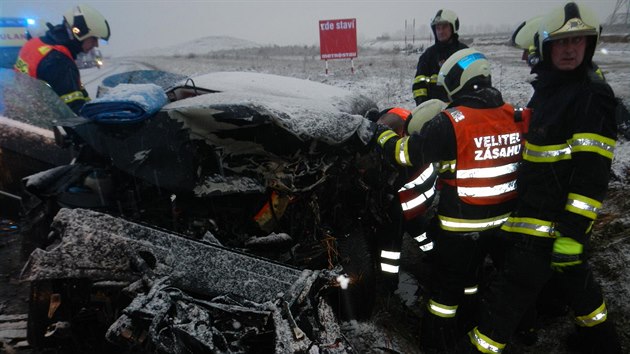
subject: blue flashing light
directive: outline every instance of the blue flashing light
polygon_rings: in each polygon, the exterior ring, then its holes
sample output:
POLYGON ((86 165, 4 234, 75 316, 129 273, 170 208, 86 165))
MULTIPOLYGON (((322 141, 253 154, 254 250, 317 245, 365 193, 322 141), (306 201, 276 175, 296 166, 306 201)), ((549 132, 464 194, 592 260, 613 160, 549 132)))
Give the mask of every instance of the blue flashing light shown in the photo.
POLYGON ((471 54, 466 56, 459 60, 457 64, 464 70, 471 64, 475 61, 481 59, 486 59, 486 58, 483 54, 479 53, 473 53, 471 54))
POLYGON ((34 25, 36 23, 35 19, 29 18, 27 18, 26 21, 28 25, 34 25))

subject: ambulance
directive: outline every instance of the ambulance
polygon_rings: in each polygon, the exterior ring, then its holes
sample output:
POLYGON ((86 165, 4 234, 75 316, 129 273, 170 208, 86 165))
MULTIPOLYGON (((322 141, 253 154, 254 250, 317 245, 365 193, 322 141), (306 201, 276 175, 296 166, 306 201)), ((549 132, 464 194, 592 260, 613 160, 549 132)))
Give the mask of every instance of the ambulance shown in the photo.
POLYGON ((0 68, 12 68, 17 58, 20 49, 31 36, 39 36, 43 34, 39 27, 45 28, 40 21, 28 18, 12 17, 0 17, 0 68))

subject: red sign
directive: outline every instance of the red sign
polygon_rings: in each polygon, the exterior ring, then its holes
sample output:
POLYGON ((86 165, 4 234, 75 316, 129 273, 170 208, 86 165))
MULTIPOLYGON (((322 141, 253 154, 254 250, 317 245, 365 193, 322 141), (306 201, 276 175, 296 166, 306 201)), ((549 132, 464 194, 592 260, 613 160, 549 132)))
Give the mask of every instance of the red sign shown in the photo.
POLYGON ((353 58, 357 57, 356 19, 337 19, 335 20, 323 20, 319 21, 320 40, 320 55, 322 60, 333 59, 338 59, 353 58))

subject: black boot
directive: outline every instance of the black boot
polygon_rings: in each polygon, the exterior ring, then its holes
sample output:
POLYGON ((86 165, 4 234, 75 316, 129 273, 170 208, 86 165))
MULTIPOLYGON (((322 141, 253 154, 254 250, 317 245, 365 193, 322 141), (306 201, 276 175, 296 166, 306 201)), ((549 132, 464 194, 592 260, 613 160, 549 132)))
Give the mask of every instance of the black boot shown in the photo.
POLYGON ((538 340, 537 321, 537 313, 535 307, 532 306, 529 310, 524 313, 514 336, 514 340, 526 346, 531 346, 535 344, 538 340))
POLYGON ((399 273, 392 273, 382 272, 378 275, 377 282, 377 291, 381 292, 385 295, 386 294, 390 295, 395 293, 398 288, 399 284, 399 273))
POLYGON ((462 301, 457 310, 458 336, 465 334, 472 330, 474 326, 478 324, 479 320, 479 299, 478 295, 467 295, 463 297, 462 301))
POLYGON ((454 352, 460 338, 459 337, 456 332, 457 324, 456 318, 444 318, 436 316, 427 311, 422 320, 420 336, 420 345, 422 350, 427 353, 449 353, 454 352))

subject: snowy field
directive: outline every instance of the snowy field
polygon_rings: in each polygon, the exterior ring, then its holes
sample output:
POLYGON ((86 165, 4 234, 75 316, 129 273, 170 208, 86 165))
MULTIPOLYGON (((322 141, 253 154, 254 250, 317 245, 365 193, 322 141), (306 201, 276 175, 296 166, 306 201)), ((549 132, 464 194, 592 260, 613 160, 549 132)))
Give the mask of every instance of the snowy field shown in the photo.
MULTIPOLYGON (((411 93, 411 86, 419 54, 407 54, 395 49, 403 46, 398 42, 381 42, 367 43, 359 49, 359 57, 352 63, 348 60, 328 61, 328 75, 317 48, 312 46, 278 47, 263 47, 251 42, 222 37, 209 37, 178 46, 160 48, 126 57, 105 58, 105 65, 100 69, 95 68, 82 70, 83 81, 91 96, 95 97, 99 83, 109 75, 137 69, 156 69, 191 76, 221 71, 239 71, 267 73, 311 80, 346 89, 369 97, 382 109, 396 105, 410 109, 415 107, 411 93)), ((630 220, 626 213, 630 208, 630 190, 628 183, 630 168, 630 143, 621 139, 616 150, 609 196, 604 205, 603 214, 595 228, 592 263, 604 290, 611 318, 616 324, 621 337, 624 352, 630 352, 630 304, 627 300, 630 296, 630 220)), ((378 306, 372 323, 344 323, 343 330, 346 337, 353 339, 354 351, 364 353, 418 353, 417 344, 419 326, 417 314, 420 310, 416 294, 418 274, 423 271, 412 268, 414 253, 420 251, 406 239, 403 260, 404 276, 399 287, 399 298, 386 298, 378 306)), ((529 69, 521 59, 521 50, 504 45, 509 39, 507 35, 475 41, 471 46, 486 54, 491 62, 494 85, 501 90, 506 101, 516 105, 525 105, 532 94, 529 69)), ((618 97, 630 106, 630 43, 601 43, 595 58, 618 97)), ((563 342, 572 329, 570 313, 559 317, 541 319, 538 343, 528 348, 517 343, 509 347, 509 353, 568 353, 563 342)))
MULTIPOLYGON (((269 73, 311 80, 347 89, 368 96, 382 109, 393 106, 401 106, 412 110, 414 106, 410 88, 419 54, 406 54, 394 49, 400 47, 399 43, 381 43, 360 48, 358 58, 352 63, 348 60, 328 61, 328 75, 315 47, 270 47, 250 46, 242 41, 242 48, 226 47, 225 38, 211 38, 184 46, 166 48, 158 56, 159 50, 130 57, 109 59, 102 71, 119 72, 120 65, 129 68, 152 68, 190 76, 219 71, 243 71, 269 73)), ((630 162, 630 143, 621 139, 616 150, 610 195, 604 206, 604 212, 595 232, 593 263, 606 295, 612 319, 616 322, 626 352, 630 351, 630 304, 626 301, 630 296, 630 230, 630 220, 626 215, 629 205, 630 190, 627 185, 630 162)), ((487 55, 491 62, 494 85, 501 90, 506 101, 516 105, 525 105, 532 93, 529 69, 521 59, 521 50, 500 43, 507 43, 508 37, 491 40, 480 40, 470 45, 487 55)), ((378 347, 413 352, 414 332, 417 326, 413 319, 401 322, 393 313, 406 311, 387 303, 376 316, 376 323, 383 322, 382 333, 376 334, 372 326, 353 325, 350 331, 372 341, 372 345, 362 349, 378 347), (405 325, 406 335, 397 336, 386 333, 405 325)), ((630 106, 630 43, 601 43, 595 59, 618 97, 630 106)), ((564 339, 573 328, 568 314, 560 318, 544 319, 541 324, 540 339, 537 345, 526 347, 514 344, 509 353, 565 352, 564 339)), ((99 80, 90 78, 96 73, 87 73, 83 74, 90 83, 86 86, 93 93, 99 80)), ((400 295, 413 308, 413 292, 400 295)), ((412 278, 407 288, 401 286, 401 292, 414 285, 412 278)))
MULTIPOLYGON (((402 47, 400 42, 383 42, 369 43, 359 49, 359 57, 354 60, 354 74, 350 60, 328 60, 328 75, 326 75, 324 61, 320 60, 318 49, 312 46, 278 47, 261 47, 246 41, 238 42, 242 46, 236 49, 226 37, 210 37, 205 40, 199 40, 176 47, 163 48, 161 56, 158 49, 132 57, 111 58, 100 71, 106 71, 123 64, 128 66, 134 64, 191 76, 218 71, 253 71, 301 78, 325 83, 359 92, 371 98, 381 107, 393 106, 414 107, 410 89, 419 54, 406 54, 394 49, 402 47)), ((531 94, 529 69, 521 59, 521 50, 497 43, 509 41, 507 36, 499 40, 474 40, 471 46, 486 54, 491 61, 494 84, 503 92, 505 100, 514 104, 525 104, 531 94)), ((601 66, 616 94, 626 102, 630 102, 630 74, 629 61, 630 43, 608 43, 602 42, 594 60, 601 66)), ((91 75, 84 74, 84 81, 91 81, 91 75)))

